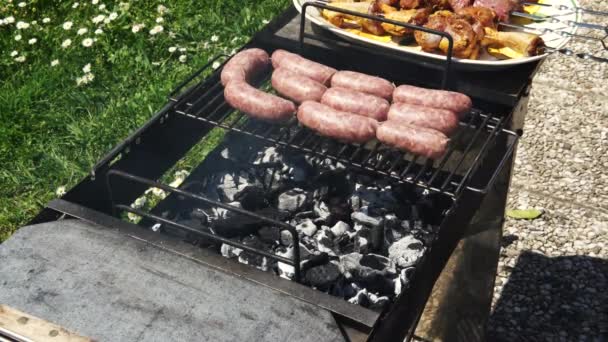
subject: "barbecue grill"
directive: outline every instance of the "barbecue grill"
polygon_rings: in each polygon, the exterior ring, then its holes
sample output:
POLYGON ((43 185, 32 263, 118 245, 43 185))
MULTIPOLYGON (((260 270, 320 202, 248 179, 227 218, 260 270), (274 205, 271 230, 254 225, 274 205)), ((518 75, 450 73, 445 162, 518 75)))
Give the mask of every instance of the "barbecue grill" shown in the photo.
MULTIPOLYGON (((444 322, 452 324, 466 320, 466 333, 481 337, 485 318, 467 317, 468 310, 488 313, 497 261, 502 222, 513 158, 523 123, 531 79, 539 65, 535 62, 492 74, 450 69, 450 62, 437 64, 337 40, 311 26, 292 8, 281 14, 260 31, 244 48, 257 47, 270 52, 279 48, 289 50, 338 69, 354 70, 380 76, 399 84, 404 83, 436 88, 447 87, 473 97, 474 108, 463 120, 446 154, 440 159, 432 161, 394 150, 377 142, 360 145, 349 144, 322 137, 292 121, 279 124, 258 121, 232 109, 224 100, 218 69, 209 68, 213 62, 226 60, 229 56, 218 56, 189 77, 171 93, 167 104, 145 124, 112 150, 94 166, 90 174, 60 199, 52 201, 31 223, 74 227, 74 222, 92 223, 106 235, 110 229, 122 239, 132 240, 196 262, 187 269, 174 271, 194 275, 200 272, 220 271, 236 277, 195 278, 202 287, 217 281, 219 287, 241 288, 243 293, 254 287, 251 311, 260 301, 259 296, 280 296, 285 304, 275 304, 278 311, 306 306, 317 313, 319 322, 331 317, 329 330, 333 327, 348 341, 400 341, 413 336, 438 277, 467 277, 467 272, 457 275, 442 272, 447 262, 461 262, 463 246, 481 245, 482 271, 475 276, 475 285, 483 289, 473 309, 466 304, 458 311, 433 307, 434 316, 424 316, 425 325, 436 323, 433 329, 447 329, 444 322), (424 213, 416 213, 438 228, 427 242, 427 250, 416 266, 408 284, 390 305, 378 310, 356 305, 304 285, 298 230, 272 213, 232 205, 203 193, 203 179, 223 168, 261 170, 272 175, 285 167, 284 161, 260 162, 255 158, 270 148, 317 163, 319 168, 343 177, 360 177, 393 184, 410 197, 425 200, 424 213), (285 230, 291 237, 295 251, 289 256, 280 255, 228 236, 214 233, 182 217, 198 205, 222 209, 239 217, 240 222, 256 222, 285 230), (195 146, 220 131, 224 134, 223 140, 190 174, 181 187, 172 187, 158 180, 195 146), (215 243, 241 249, 253 258, 264 258, 293 266, 293 281, 285 280, 272 273, 223 258, 204 246, 215 243), (161 189, 171 194, 148 211, 130 205, 149 188, 161 189), (137 225, 124 220, 127 211, 142 218, 137 225)), ((57 321, 80 333, 107 337, 112 335, 91 324, 72 322, 56 310, 45 309, 44 301, 24 301, 13 283, 0 284, 10 296, 0 295, 0 301, 57 321)), ((225 331, 239 328, 239 320, 209 327, 209 335, 229 339, 242 335, 225 331)), ((223 296, 226 305, 217 309, 230 317, 237 307, 248 307, 241 295, 223 296)), ((26 266, 12 267, 14 260, 1 253, 5 272, 19 273, 26 266)), ((267 87, 270 74, 263 74, 254 83, 259 87, 267 87)), ((7 251, 19 247, 16 237, 1 246, 7 251)), ((55 238, 47 237, 47 244, 63 244, 60 231, 55 238)), ((171 292, 173 282, 159 285, 147 283, 145 287, 161 286, 171 292)), ((16 234, 36 234, 35 230, 23 229, 16 234)), ((451 291, 433 292, 433 299, 451 291)), ((313 316, 308 322, 309 328, 317 325, 313 316)), ((37 286, 43 281, 34 277, 30 281, 37 286)), ((273 320, 290 319, 278 313, 273 320)), ((117 319, 109 318, 111 324, 119 324, 117 319)), ((162 331, 155 336, 172 336, 162 331)), ((263 182, 262 189, 273 188, 263 182)), ((457 336, 462 332, 448 329, 457 336)))

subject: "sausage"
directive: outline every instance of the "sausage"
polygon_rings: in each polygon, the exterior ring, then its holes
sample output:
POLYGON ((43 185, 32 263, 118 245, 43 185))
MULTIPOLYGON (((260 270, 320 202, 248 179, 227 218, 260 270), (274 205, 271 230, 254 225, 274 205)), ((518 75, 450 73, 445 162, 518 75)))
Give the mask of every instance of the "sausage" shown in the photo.
POLYGON ((322 84, 309 78, 290 71, 285 68, 277 68, 273 73, 271 79, 272 86, 278 93, 298 103, 301 103, 307 100, 320 101, 327 88, 322 84))
POLYGON ((461 119, 472 107, 472 101, 468 96, 461 93, 449 91, 422 88, 409 85, 400 85, 393 91, 393 98, 394 102, 403 102, 416 105, 450 110, 458 114, 461 119))
POLYGON ((382 78, 369 75, 362 73, 351 71, 338 71, 333 76, 331 80, 331 87, 342 87, 374 95, 390 101, 395 87, 392 83, 382 78))
POLYGON ((251 48, 239 52, 229 60, 223 68, 221 74, 221 81, 222 85, 226 86, 230 80, 235 80, 247 82, 251 82, 253 77, 257 74, 263 72, 270 64, 270 60, 268 55, 264 50, 257 48, 251 48))
POLYGON ((321 99, 321 103, 325 104, 337 110, 370 117, 379 121, 383 121, 386 120, 390 105, 385 99, 372 95, 349 89, 337 87, 331 87, 323 95, 321 99))
POLYGON ((235 80, 228 83, 224 90, 224 95, 226 102, 236 109, 256 118, 269 121, 275 121, 284 120, 290 118, 296 110, 295 104, 290 101, 269 93, 264 92, 244 82, 235 80))
POLYGON ((276 69, 283 67, 291 71, 312 79, 324 85, 328 85, 332 76, 337 70, 328 66, 315 62, 290 52, 281 49, 274 51, 271 57, 273 67, 276 69))
POLYGON ((445 153, 449 139, 443 133, 429 128, 419 127, 396 121, 389 121, 380 124, 377 130, 377 136, 378 140, 386 144, 415 154, 434 159, 438 158, 445 153))
POLYGON ((388 115, 388 120, 393 120, 417 126, 425 127, 434 129, 448 135, 455 131, 458 127, 458 115, 452 111, 443 109, 427 107, 400 102, 391 105, 388 115))
POLYGON ((378 122, 371 118, 350 113, 336 110, 326 105, 316 102, 310 101, 306 101, 298 107, 297 117, 300 123, 322 135, 337 139, 343 141, 360 143, 364 143, 374 138, 376 134, 376 130, 378 122))

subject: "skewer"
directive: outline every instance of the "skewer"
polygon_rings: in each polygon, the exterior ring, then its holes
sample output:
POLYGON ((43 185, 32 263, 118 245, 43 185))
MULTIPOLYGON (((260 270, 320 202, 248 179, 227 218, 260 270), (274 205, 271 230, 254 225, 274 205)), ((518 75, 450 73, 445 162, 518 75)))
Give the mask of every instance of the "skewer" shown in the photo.
POLYGON ((604 11, 594 10, 577 6, 555 5, 543 3, 537 3, 529 1, 523 1, 519 3, 523 5, 535 6, 548 7, 552 7, 564 11, 580 12, 595 15, 608 16, 608 12, 604 11))
POLYGON ((510 12, 510 15, 529 19, 533 20, 537 22, 543 22, 547 21, 553 23, 561 23, 571 27, 581 27, 591 29, 601 30, 608 33, 608 26, 601 25, 597 24, 586 23, 569 20, 560 19, 555 16, 550 16, 544 17, 517 11, 512 11, 514 12, 510 12))
POLYGON ((553 33, 565 37, 570 37, 591 40, 599 41, 602 45, 604 49, 608 51, 608 43, 605 41, 608 36, 608 32, 605 37, 601 38, 592 36, 585 35, 547 28, 534 28, 523 25, 501 22, 499 22, 499 25, 506 27, 522 30, 531 30, 537 32, 538 34, 553 33))

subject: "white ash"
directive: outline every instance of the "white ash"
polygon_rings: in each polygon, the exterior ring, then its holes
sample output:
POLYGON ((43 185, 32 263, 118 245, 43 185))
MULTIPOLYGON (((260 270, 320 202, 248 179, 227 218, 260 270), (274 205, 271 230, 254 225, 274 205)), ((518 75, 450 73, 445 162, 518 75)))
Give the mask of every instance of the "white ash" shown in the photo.
POLYGON ((388 250, 389 258, 398 266, 404 268, 414 266, 423 255, 425 250, 425 248, 422 242, 412 236, 405 236, 405 237, 397 241, 390 246, 388 250))

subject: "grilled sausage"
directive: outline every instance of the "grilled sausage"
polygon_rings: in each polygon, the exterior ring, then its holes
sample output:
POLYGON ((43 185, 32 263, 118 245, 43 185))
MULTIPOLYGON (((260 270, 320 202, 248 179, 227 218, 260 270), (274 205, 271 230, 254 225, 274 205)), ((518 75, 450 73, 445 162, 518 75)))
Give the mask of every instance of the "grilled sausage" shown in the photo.
POLYGON ((293 53, 281 49, 274 51, 271 57, 273 67, 276 69, 282 67, 301 75, 305 76, 327 86, 333 74, 336 73, 336 69, 330 67, 310 60, 293 53))
POLYGON ((275 121, 284 120, 290 118, 296 110, 294 103, 290 101, 269 93, 264 92, 244 82, 235 80, 228 83, 224 90, 224 95, 226 102, 234 108, 254 117, 260 119, 270 121, 275 121))
POLYGON ((401 102, 435 108, 445 109, 450 110, 456 113, 461 117, 471 110, 472 104, 471 98, 461 93, 449 91, 422 88, 409 85, 400 85, 393 91, 393 98, 394 102, 401 102))
POLYGON ((386 120, 390 104, 385 99, 372 95, 349 89, 336 87, 332 87, 327 90, 321 99, 321 103, 325 104, 337 110, 365 116, 381 121, 386 120))
POLYGON ((231 58, 222 69, 221 76, 221 82, 225 87, 229 81, 234 80, 247 82, 251 82, 253 77, 257 74, 264 71, 270 64, 270 60, 268 55, 264 50, 257 48, 252 48, 241 51, 231 58))
POLYGON ((391 105, 388 115, 388 120, 393 120, 417 126, 425 127, 434 129, 448 135, 455 131, 458 126, 458 115, 450 110, 434 108, 410 104, 408 103, 399 102, 391 105))
POLYGON ((443 133, 429 128, 419 127, 396 121, 389 121, 380 124, 376 132, 378 140, 386 144, 415 154, 434 159, 438 158, 445 153, 449 139, 443 133))
POLYGON ((336 110, 326 105, 316 102, 310 101, 306 101, 299 106, 297 116, 300 123, 322 135, 337 139, 343 141, 361 143, 367 142, 375 137, 378 121, 367 117, 336 110))
POLYGON ((322 84, 309 78, 290 71, 285 68, 277 68, 273 73, 271 79, 272 86, 278 93, 298 103, 301 103, 307 100, 320 101, 327 88, 322 84))
POLYGON ((391 99, 395 86, 390 82, 382 78, 352 71, 338 71, 333 76, 331 80, 331 87, 342 87, 370 94, 389 100, 391 99))

